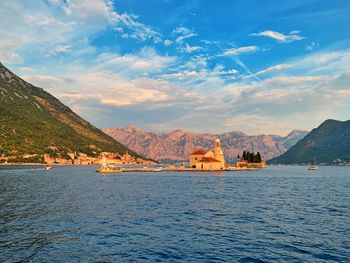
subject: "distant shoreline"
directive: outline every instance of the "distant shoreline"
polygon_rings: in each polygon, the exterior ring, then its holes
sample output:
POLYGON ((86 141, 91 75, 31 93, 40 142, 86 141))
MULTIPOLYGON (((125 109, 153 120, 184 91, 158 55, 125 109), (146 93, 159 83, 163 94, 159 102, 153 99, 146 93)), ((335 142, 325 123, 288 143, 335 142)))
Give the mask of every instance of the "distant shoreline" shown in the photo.
POLYGON ((6 167, 7 166, 98 166, 98 164, 53 164, 51 165, 43 163, 2 163, 1 162, 0 167, 2 166, 6 167))

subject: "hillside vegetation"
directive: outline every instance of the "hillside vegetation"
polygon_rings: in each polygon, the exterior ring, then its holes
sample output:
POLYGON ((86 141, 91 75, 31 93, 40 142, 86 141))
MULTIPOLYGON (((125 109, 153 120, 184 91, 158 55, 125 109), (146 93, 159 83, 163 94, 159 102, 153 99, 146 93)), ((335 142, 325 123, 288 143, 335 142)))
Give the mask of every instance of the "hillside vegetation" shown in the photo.
MULTIPOLYGON (((125 153, 128 149, 77 115, 68 107, 63 104, 57 99, 42 89, 34 86, 18 77, 0 63, 0 156, 15 156, 19 157, 25 154, 39 154, 48 153, 52 155, 65 155, 69 152, 81 152, 94 157, 103 151, 125 153)), ((130 154, 136 156, 135 152, 129 151, 130 154)))
POLYGON ((350 162, 350 120, 344 122, 335 120, 327 120, 318 127, 319 128, 314 129, 294 146, 290 148, 287 152, 278 157, 271 160, 270 163, 275 164, 304 164, 313 162, 315 158, 318 163, 331 164, 341 162, 350 162))

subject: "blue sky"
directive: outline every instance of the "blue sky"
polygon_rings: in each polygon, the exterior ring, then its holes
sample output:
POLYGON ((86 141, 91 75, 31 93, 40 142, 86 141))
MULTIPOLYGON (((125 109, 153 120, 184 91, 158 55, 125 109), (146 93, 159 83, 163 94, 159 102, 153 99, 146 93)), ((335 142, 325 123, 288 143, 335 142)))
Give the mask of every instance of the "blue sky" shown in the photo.
POLYGON ((0 16, 2 23, 0 30, 0 61, 26 80, 47 90, 89 121, 99 127, 122 127, 132 124, 147 130, 160 131, 179 129, 218 133, 238 130, 251 134, 271 133, 284 135, 294 129, 312 129, 328 118, 344 120, 349 119, 350 105, 350 29, 350 1, 298 0, 273 1, 247 0, 218 1, 200 0, 94 0, 62 0, 22 1, 5 0, 1 2, 0 16))

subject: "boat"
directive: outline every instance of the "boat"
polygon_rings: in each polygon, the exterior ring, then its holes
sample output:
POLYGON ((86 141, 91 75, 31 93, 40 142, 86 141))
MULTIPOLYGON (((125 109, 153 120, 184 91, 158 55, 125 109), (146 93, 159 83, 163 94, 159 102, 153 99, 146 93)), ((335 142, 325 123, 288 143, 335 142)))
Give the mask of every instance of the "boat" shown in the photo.
POLYGON ((155 167, 154 172, 161 172, 162 170, 162 168, 156 168, 155 167))
POLYGON ((318 168, 319 167, 315 165, 315 157, 314 159, 314 163, 313 164, 308 166, 308 170, 317 170, 318 168))
POLYGON ((45 170, 50 170, 54 168, 53 166, 47 166, 46 165, 45 170))
POLYGON ((319 168, 317 166, 311 165, 308 167, 308 170, 316 170, 319 168))

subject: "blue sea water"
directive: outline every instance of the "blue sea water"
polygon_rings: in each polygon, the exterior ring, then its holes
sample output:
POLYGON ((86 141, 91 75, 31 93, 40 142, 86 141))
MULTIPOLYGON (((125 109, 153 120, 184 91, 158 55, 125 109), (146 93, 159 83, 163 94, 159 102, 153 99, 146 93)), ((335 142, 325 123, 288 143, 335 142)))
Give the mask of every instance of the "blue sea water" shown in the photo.
POLYGON ((108 175, 95 173, 96 167, 60 167, 46 171, 39 168, 19 167, 5 168, 0 166, 0 262, 207 262, 350 262, 350 167, 321 167, 316 171, 309 171, 304 167, 268 167, 262 170, 245 172, 197 173, 162 172, 158 173, 127 173, 108 175))

